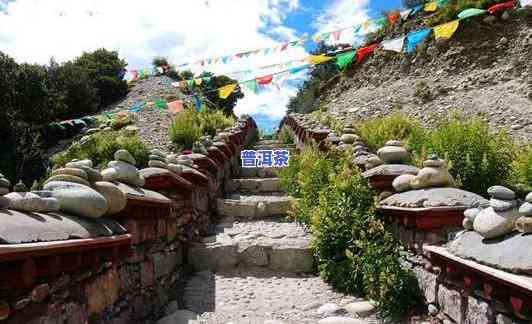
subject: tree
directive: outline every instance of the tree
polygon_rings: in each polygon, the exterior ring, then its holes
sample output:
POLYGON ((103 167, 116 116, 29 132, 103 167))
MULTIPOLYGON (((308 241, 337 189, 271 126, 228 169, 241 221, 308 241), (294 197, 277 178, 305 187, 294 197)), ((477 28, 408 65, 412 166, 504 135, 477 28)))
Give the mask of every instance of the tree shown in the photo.
POLYGON ((94 81, 100 97, 100 107, 104 107, 124 97, 127 93, 128 89, 127 82, 121 79, 127 65, 125 61, 119 58, 117 51, 109 51, 103 48, 102 48, 92 52, 85 52, 73 62, 74 64, 83 68, 86 69, 90 76, 94 81))
POLYGON ((237 83, 238 81, 232 79, 224 75, 220 76, 216 76, 209 72, 204 72, 198 77, 205 78, 209 77, 211 79, 207 82, 202 83, 201 88, 204 95, 207 99, 215 105, 221 110, 228 115, 232 114, 238 100, 244 98, 244 95, 239 86, 231 94, 228 98, 224 99, 219 98, 218 89, 226 85, 237 83))
POLYGON ((152 64, 156 67, 165 67, 169 66, 169 65, 168 61, 166 57, 158 56, 152 60, 152 64))

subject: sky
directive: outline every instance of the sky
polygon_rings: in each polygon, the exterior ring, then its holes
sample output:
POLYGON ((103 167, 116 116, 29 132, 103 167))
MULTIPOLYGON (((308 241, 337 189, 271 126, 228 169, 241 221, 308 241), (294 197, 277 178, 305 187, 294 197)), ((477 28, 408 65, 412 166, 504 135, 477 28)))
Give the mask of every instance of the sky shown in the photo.
MULTIPOLYGON (((38 63, 48 63, 51 57, 60 62, 73 59, 84 51, 91 51, 103 47, 117 51, 129 64, 128 69, 148 68, 154 56, 166 56, 171 64, 177 64, 267 47, 313 35, 359 24, 367 19, 377 17, 385 10, 400 9, 401 0, 172 0, 153 0, 147 1, 127 0, 0 0, 0 49, 19 62, 38 63)), ((247 113, 260 116, 261 120, 279 121, 284 115, 289 98, 297 93, 297 88, 308 76, 302 71, 280 87, 270 86, 264 88, 257 94, 245 91, 245 98, 239 101, 234 111, 238 114, 247 113)), ((286 51, 233 60, 225 64, 218 64, 208 67, 211 72, 229 74, 234 71, 251 70, 251 74, 238 76, 247 79, 277 72, 273 69, 256 69, 262 66, 301 59, 307 56, 314 46, 311 41, 304 46, 299 46, 286 51)), ((355 41, 350 33, 342 33, 339 42, 348 43, 355 41)), ((203 68, 193 65, 193 72, 200 73, 203 68)))

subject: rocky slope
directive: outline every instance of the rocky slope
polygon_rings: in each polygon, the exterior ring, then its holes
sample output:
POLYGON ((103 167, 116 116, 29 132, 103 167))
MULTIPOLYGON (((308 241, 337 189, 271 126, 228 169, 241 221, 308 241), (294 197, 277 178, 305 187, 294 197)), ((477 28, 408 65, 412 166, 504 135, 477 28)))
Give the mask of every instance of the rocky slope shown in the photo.
MULTIPOLYGON (((483 16, 461 22, 458 31, 448 43, 437 43, 432 39, 413 56, 379 50, 363 64, 352 68, 341 76, 333 79, 322 89, 322 93, 317 103, 320 109, 325 110, 343 121, 362 119, 389 114, 394 111, 400 111, 420 119, 427 125, 432 125, 453 110, 463 111, 467 115, 485 115, 494 129, 506 129, 516 138, 522 141, 531 141, 532 134, 532 8, 512 10, 504 19, 493 16, 483 16)), ((404 35, 405 24, 390 37, 404 35)), ((409 24, 423 25, 423 18, 409 24)))

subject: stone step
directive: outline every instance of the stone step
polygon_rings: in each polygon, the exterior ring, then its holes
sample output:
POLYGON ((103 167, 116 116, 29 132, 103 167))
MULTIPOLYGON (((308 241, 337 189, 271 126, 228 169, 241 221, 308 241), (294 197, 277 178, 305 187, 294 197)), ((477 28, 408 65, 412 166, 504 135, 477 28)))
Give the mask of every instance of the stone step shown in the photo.
POLYGON ((270 192, 281 192, 280 182, 280 178, 243 178, 241 179, 232 179, 226 183, 226 192, 242 192, 251 193, 270 192))
POLYGON ((277 177, 279 172, 281 169, 279 168, 263 167, 260 167, 256 168, 241 168, 240 175, 241 178, 270 178, 277 177))
POLYGON ((292 207, 296 199, 281 193, 273 193, 260 195, 248 194, 230 194, 227 198, 217 200, 218 214, 225 216, 236 217, 245 219, 249 219, 265 217, 282 216, 286 215, 292 207))
POLYGON ((291 151, 291 153, 296 151, 296 147, 295 144, 255 144, 252 146, 254 150, 287 150, 291 151))
POLYGON ((244 268, 253 267, 263 267, 267 269, 293 273, 313 272, 313 253, 310 245, 311 238, 304 228, 297 224, 268 219, 239 222, 234 222, 232 218, 228 218, 216 227, 215 235, 204 238, 201 242, 191 244, 188 253, 188 260, 195 270, 200 271, 206 270, 215 271, 240 267, 244 268))

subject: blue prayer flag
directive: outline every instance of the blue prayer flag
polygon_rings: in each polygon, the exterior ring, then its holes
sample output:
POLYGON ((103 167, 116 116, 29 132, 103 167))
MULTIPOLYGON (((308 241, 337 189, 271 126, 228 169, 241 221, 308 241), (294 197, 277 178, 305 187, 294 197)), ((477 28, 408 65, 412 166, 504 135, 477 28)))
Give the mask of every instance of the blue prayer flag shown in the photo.
POLYGON ((411 53, 415 51, 418 45, 422 42, 429 36, 432 31, 432 29, 431 28, 427 28, 419 31, 409 33, 407 36, 406 53, 411 53))
POLYGON ((196 94, 195 96, 194 94, 194 100, 196 108, 196 111, 199 112, 201 111, 202 107, 201 100, 200 96, 196 94))

